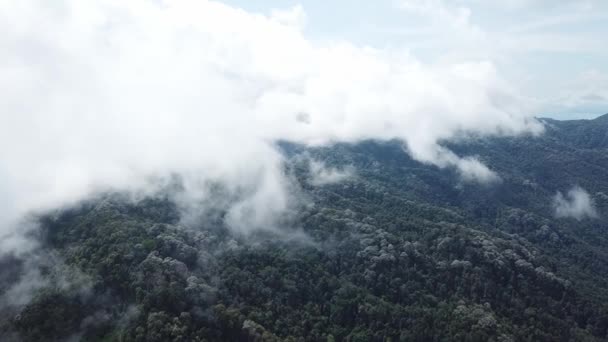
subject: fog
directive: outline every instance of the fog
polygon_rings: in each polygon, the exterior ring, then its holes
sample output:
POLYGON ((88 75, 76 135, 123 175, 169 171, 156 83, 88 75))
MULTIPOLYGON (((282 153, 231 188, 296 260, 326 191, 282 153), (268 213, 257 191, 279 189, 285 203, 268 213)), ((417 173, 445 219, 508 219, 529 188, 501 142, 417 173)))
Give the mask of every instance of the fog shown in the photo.
POLYGON ((568 217, 580 220, 587 218, 594 218, 598 216, 597 210, 596 210, 592 199, 588 192, 581 187, 575 186, 564 196, 561 192, 558 192, 554 198, 555 216, 561 218, 568 217))
MULTIPOLYGON (((273 144, 280 139, 313 146, 369 139, 400 139, 413 158, 424 163, 457 169, 466 181, 492 182, 500 177, 472 156, 457 156, 439 143, 469 136, 539 134, 543 126, 532 117, 526 100, 504 81, 490 60, 474 60, 457 64, 425 64, 401 49, 375 49, 342 41, 314 41, 303 35, 306 13, 302 6, 275 12, 268 16, 246 12, 214 1, 194 0, 154 1, 94 1, 60 0, 49 2, 27 0, 0 2, 0 92, 0 253, 21 244, 19 221, 29 213, 50 210, 74 203, 100 191, 113 190, 152 192, 174 174, 183 178, 187 197, 203 202, 208 195, 208 182, 223 184, 236 198, 228 207, 227 223, 240 230, 268 227, 294 203, 291 181, 282 171, 283 158, 273 144)), ((318 169, 318 177, 334 180, 343 176, 318 169)))

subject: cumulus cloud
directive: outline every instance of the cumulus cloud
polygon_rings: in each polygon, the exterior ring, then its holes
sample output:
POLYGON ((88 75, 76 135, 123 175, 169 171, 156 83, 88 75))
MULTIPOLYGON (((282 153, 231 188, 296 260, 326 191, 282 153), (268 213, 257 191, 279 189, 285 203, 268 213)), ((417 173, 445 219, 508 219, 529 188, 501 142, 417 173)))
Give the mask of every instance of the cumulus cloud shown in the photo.
MULTIPOLYGON (((254 14, 210 0, 133 1, 105 0, 95 1, 61 0, 49 2, 27 0, 0 2, 0 92, 0 191, 2 238, 15 232, 15 223, 28 212, 48 210, 77 201, 93 193, 109 189, 140 191, 151 188, 155 181, 177 174, 183 179, 186 190, 195 192, 198 199, 210 196, 208 182, 221 183, 235 199, 227 215, 232 226, 266 227, 273 224, 273 218, 290 207, 289 179, 283 173, 281 156, 272 145, 279 139, 314 145, 370 139, 402 139, 413 157, 421 162, 456 168, 467 178, 485 181, 495 176, 485 165, 470 157, 458 156, 441 146, 440 142, 468 134, 482 135, 539 133, 543 126, 530 117, 522 100, 501 77, 491 61, 476 61, 454 64, 425 64, 403 51, 373 49, 343 41, 320 43, 307 39, 302 30, 307 18, 303 7, 277 11, 269 15, 254 14)), ((457 14, 466 21, 466 12, 457 14)))
POLYGON ((595 218, 599 216, 596 210, 592 199, 588 192, 582 188, 577 186, 569 190, 565 197, 560 191, 554 196, 553 203, 556 217, 562 218, 567 217, 573 218, 579 220, 586 218, 595 218))

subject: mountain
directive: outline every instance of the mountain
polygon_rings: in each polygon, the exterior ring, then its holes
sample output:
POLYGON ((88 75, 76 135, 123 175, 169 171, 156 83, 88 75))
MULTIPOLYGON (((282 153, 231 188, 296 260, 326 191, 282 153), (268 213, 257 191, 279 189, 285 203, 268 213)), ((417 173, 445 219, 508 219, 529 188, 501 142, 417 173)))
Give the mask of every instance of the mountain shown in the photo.
POLYGON ((550 134, 559 139, 559 138, 563 139, 563 142, 570 145, 581 148, 608 148, 608 133, 606 130, 606 124, 608 124, 608 113, 593 120, 582 120, 562 121, 547 119, 543 119, 548 125, 550 134))
POLYGON ((458 155, 478 158, 501 178, 490 184, 466 181, 455 171, 421 163, 409 157, 400 141, 339 144, 328 147, 307 147, 285 142, 278 145, 287 160, 286 171, 292 176, 304 201, 278 231, 256 231, 244 235, 227 228, 222 211, 185 224, 170 190, 136 201, 121 193, 104 194, 73 207, 39 217, 40 228, 32 233, 41 244, 34 256, 13 255, 0 261, 0 291, 5 294, 0 319, 1 340, 47 341, 75 340, 92 341, 545 341, 602 341, 608 339, 608 114, 593 120, 560 121, 542 118, 546 128, 543 135, 493 138, 478 137, 445 144, 458 155), (329 169, 354 171, 339 182, 313 183, 310 159, 322 162, 329 169))

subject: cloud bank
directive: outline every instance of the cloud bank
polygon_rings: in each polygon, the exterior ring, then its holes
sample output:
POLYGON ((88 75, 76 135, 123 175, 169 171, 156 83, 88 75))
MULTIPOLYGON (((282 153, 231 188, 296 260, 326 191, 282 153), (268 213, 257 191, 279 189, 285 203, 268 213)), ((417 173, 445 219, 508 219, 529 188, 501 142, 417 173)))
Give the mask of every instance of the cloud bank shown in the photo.
POLYGON ((15 231, 15 223, 28 212, 48 210, 77 201, 97 191, 112 189, 139 191, 150 189, 154 182, 176 174, 182 176, 187 191, 194 191, 199 201, 209 195, 209 182, 221 183, 236 198, 229 209, 228 220, 234 226, 265 227, 273 224, 273 218, 290 207, 290 186, 281 166, 282 158, 272 144, 278 139, 313 145, 358 141, 364 139, 402 139, 412 157, 422 162, 458 169, 465 178, 486 181, 496 176, 474 157, 458 156, 441 146, 439 142, 468 135, 508 135, 540 132, 543 126, 530 116, 525 101, 504 82, 490 61, 473 61, 454 64, 425 64, 403 51, 374 49, 342 41, 320 42, 307 39, 302 31, 307 19, 303 7, 277 11, 269 15, 254 14, 213 1, 199 0, 153 1, 149 0, 51 1, 24 0, 0 2, 0 92, 0 221, 0 242, 15 231))
POLYGON ((553 199, 553 203, 556 217, 563 218, 569 217, 577 220, 581 220, 585 218, 595 218, 599 216, 596 210, 592 199, 588 192, 577 186, 570 189, 565 196, 559 191, 553 199))

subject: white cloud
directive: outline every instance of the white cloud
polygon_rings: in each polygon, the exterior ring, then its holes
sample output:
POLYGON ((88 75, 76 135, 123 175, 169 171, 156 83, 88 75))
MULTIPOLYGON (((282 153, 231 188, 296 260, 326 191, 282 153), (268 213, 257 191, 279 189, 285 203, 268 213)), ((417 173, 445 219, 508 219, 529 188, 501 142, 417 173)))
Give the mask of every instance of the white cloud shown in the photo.
MULTIPOLYGON (((486 166, 471 158, 460 158, 438 143, 468 133, 479 135, 538 133, 543 127, 531 117, 524 100, 503 81, 491 61, 425 65, 408 54, 359 46, 346 42, 319 44, 308 40, 301 31, 305 16, 301 7, 267 16, 251 13, 212 1, 199 0, 147 1, 87 1, 67 0, 48 2, 25 0, 0 3, 0 92, 0 202, 12 204, 1 219, 0 226, 7 227, 29 211, 55 208, 107 188, 138 190, 150 188, 150 180, 180 174, 197 199, 206 197, 208 180, 225 184, 229 192, 241 196, 230 209, 229 222, 239 228, 272 226, 274 217, 289 208, 291 192, 281 167, 282 159, 271 143, 281 138, 307 144, 326 144, 337 141, 354 142, 364 139, 404 139, 412 156, 425 163, 458 168, 465 177, 485 181, 495 176, 486 166)), ((454 19, 466 25, 466 12, 454 19)), ((0 235, 10 234, 5 228, 0 235)))
POLYGON ((468 4, 458 4, 446 2, 442 0, 401 0, 399 4, 400 9, 404 11, 420 21, 419 32, 427 36, 426 39, 430 44, 440 46, 445 54, 456 49, 466 51, 471 47, 475 47, 475 51, 479 51, 481 46, 489 45, 493 42, 488 41, 487 33, 480 27, 472 22, 471 17, 472 11, 468 4))
MULTIPOLYGON (((527 94, 535 105, 534 111, 540 116, 572 118, 588 118, 608 112, 608 99, 596 92, 581 93, 572 81, 589 70, 607 73, 604 61, 608 55, 608 50, 604 44, 598 44, 608 33, 608 27, 604 24, 608 18, 608 2, 599 0, 579 1, 518 0, 506 1, 454 0, 401 0, 396 2, 403 13, 401 20, 391 26, 382 28, 383 24, 371 25, 377 33, 390 35, 394 39, 402 38, 404 46, 419 54, 445 63, 475 59, 490 59, 501 69, 504 76, 522 92, 527 94)), ((602 87, 589 82, 583 88, 602 87)))
POLYGON ((581 220, 585 218, 596 218, 598 215, 593 203, 591 196, 583 189, 579 187, 573 187, 565 196, 559 191, 553 199, 553 203, 556 217, 567 217, 574 218, 578 220, 581 220))
POLYGON ((354 176, 355 173, 353 167, 348 167, 341 169, 326 166, 323 162, 313 159, 309 159, 310 177, 309 182, 313 185, 320 186, 339 183, 344 181, 354 176))
POLYGON ((301 5, 297 5, 292 8, 285 10, 278 9, 274 9, 271 13, 271 19, 276 21, 287 26, 296 27, 300 29, 303 29, 306 23, 306 14, 303 7, 301 5))

